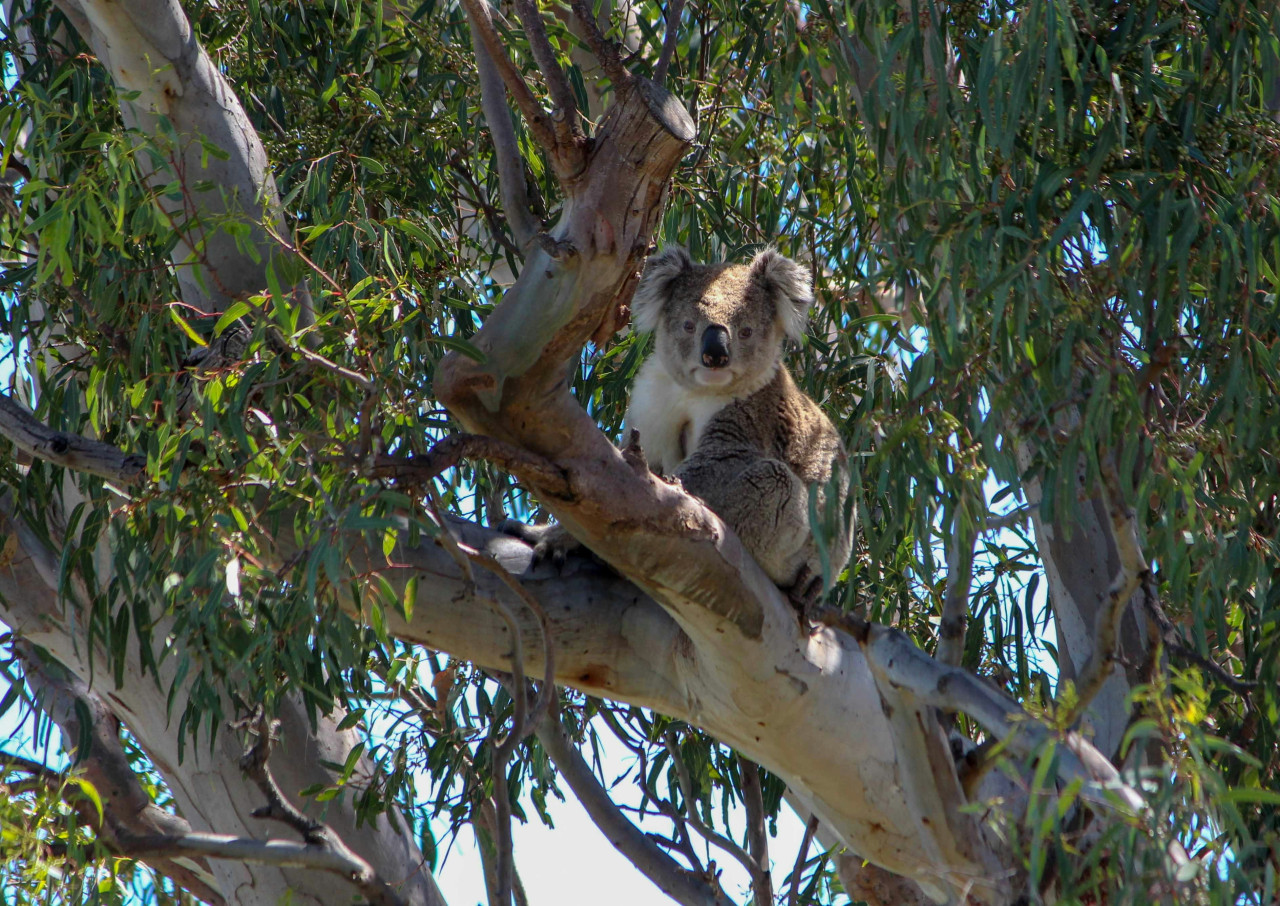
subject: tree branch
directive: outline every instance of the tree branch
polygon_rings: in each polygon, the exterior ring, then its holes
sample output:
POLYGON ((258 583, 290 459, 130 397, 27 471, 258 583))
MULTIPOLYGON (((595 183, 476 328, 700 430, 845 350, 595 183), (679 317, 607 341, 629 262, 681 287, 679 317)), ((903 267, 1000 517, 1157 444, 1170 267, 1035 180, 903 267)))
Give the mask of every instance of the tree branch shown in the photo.
POLYGON ((1258 682, 1239 678, 1209 658, 1201 654, 1184 642, 1177 628, 1165 613, 1160 603, 1159 598, 1149 578, 1144 583, 1143 601, 1158 630, 1162 642, 1171 655, 1199 667, 1223 685, 1239 694, 1246 694, 1258 687, 1258 682))
POLYGON ((550 43, 536 0, 513 0, 513 4, 523 26, 532 56, 546 83, 553 106, 551 119, 558 147, 566 150, 579 144, 584 136, 578 118, 577 105, 566 75, 556 59, 556 54, 550 43))
POLYGON ((535 730, 540 742, 559 772, 593 821, 613 846, 620 852, 663 892, 683 906, 715 906, 724 902, 723 893, 706 878, 686 869, 658 846, 623 814, 568 736, 558 716, 549 711, 535 730))
POLYGON ((1007 513, 988 516, 983 524, 983 530, 988 531, 996 531, 1024 524, 1029 521, 1037 510, 1037 506, 1031 504, 1019 507, 1007 513))
POLYGON ((189 834, 176 840, 135 840, 128 843, 129 848, 164 846, 178 847, 184 852, 193 847, 212 856, 219 856, 226 852, 229 857, 325 870, 345 877, 375 906, 407 906, 407 901, 362 858, 349 848, 329 826, 305 815, 288 801, 280 790, 268 766, 274 734, 278 731, 279 723, 268 719, 260 712, 247 723, 257 740, 247 748, 241 760, 241 768, 258 787, 268 801, 266 805, 254 811, 253 816, 279 821, 293 828, 304 840, 304 844, 293 844, 278 840, 261 842, 210 834, 189 834))
MULTIPOLYGON (((150 138, 156 154, 138 154, 137 164, 152 187, 162 188, 176 181, 182 192, 160 191, 155 200, 175 224, 182 224, 172 258, 184 301, 206 312, 223 311, 232 300, 260 291, 267 285, 266 268, 282 253, 267 231, 285 232, 276 187, 261 140, 220 67, 208 55, 179 4, 170 0, 138 0, 125 4, 101 0, 56 0, 115 82, 125 125, 150 138), (249 236, 218 226, 228 218, 238 219, 249 227, 249 236), (209 155, 208 146, 220 148, 225 154, 209 155)), ((302 308, 302 324, 313 322, 311 295, 305 280, 285 290, 302 308)))
MULTIPOLYGON (((623 64, 617 45, 606 38, 600 28, 589 0, 570 0, 575 17, 579 21, 585 40, 611 82, 616 93, 629 90, 633 81, 633 77, 623 64)), ((656 83, 661 84, 661 78, 655 78, 656 83)))
POLYGON ((124 453, 109 444, 50 428, 39 421, 10 397, 0 394, 0 434, 12 442, 18 450, 30 456, 49 461, 72 470, 96 475, 125 486, 133 484, 144 476, 146 460, 143 456, 124 453))
POLYGON ((554 152, 557 147, 557 139, 549 117, 543 109, 512 61, 495 29, 487 0, 461 0, 471 27, 478 35, 490 58, 538 143, 551 154, 553 163, 558 159, 554 152))
POLYGON ((937 653, 939 662, 952 666, 959 666, 963 658, 967 626, 970 587, 972 582, 974 552, 977 535, 965 511, 964 502, 965 496, 961 495, 954 508, 951 541, 948 552, 948 573, 943 599, 937 653))
MULTIPOLYGON (((106 702, 83 682, 40 656, 28 642, 18 642, 15 647, 23 661, 25 679, 35 692, 41 707, 60 728, 67 743, 85 744, 73 751, 75 771, 97 791, 102 804, 102 818, 99 822, 96 809, 77 809, 82 819, 95 830, 101 843, 109 850, 124 854, 123 840, 140 835, 181 835, 191 832, 188 821, 156 805, 141 784, 122 745, 119 733, 120 722, 106 702)), ((155 872, 172 880, 179 887, 210 904, 226 903, 205 859, 182 861, 157 857, 146 862, 155 872)), ((34 763, 24 761, 23 767, 29 769, 34 763)), ((13 759, 7 753, 0 758, 13 759)))
MULTIPOLYGON (((882 689, 907 689, 918 699, 935 707, 967 713, 998 739, 1008 740, 1009 750, 1023 756, 1033 755, 1049 739, 1053 731, 1029 715, 1013 700, 964 670, 939 664, 922 651, 901 631, 855 620, 854 631, 866 630, 863 648, 882 689)), ((1075 757, 1060 760, 1060 771, 1067 780, 1079 778, 1091 781, 1080 794, 1085 800, 1104 807, 1114 806, 1108 794, 1116 795, 1128 810, 1138 814, 1146 807, 1143 799, 1133 788, 1123 782, 1111 761, 1078 733, 1070 732, 1060 736, 1063 747, 1075 757)), ((830 615, 838 626, 847 615, 836 612, 830 615)))
POLYGON ((475 55, 481 92, 482 109, 494 144, 494 157, 498 176, 503 211, 517 247, 523 251, 539 232, 539 226, 530 205, 522 158, 505 95, 504 81, 497 65, 482 36, 481 31, 473 22, 471 29, 472 46, 475 55))
POLYGON ((668 69, 673 60, 678 42, 678 36, 680 20, 686 0, 671 0, 666 11, 666 32, 659 59, 654 69, 653 80, 659 85, 664 84, 668 69))
POLYGON ((754 885, 757 881, 763 869, 749 853, 732 840, 709 827, 699 818, 696 809, 697 800, 691 776, 680 752, 675 733, 672 729, 666 729, 663 740, 672 761, 684 802, 684 818, 704 839, 736 859, 746 870, 753 880, 754 885))
POLYGON ((1116 664, 1119 651, 1121 622, 1127 607, 1150 572, 1142 555, 1134 515, 1124 502, 1124 494, 1116 468, 1109 457, 1101 458, 1102 486, 1100 490, 1119 558, 1119 568, 1110 585, 1107 601, 1097 615, 1093 651, 1076 685, 1077 699, 1066 720, 1068 726, 1076 722, 1110 677, 1116 664))
POLYGON ((757 871, 753 877, 753 899, 756 906, 773 906, 773 888, 771 874, 762 784, 759 766, 744 757, 739 756, 743 798, 746 811, 748 850, 757 867, 757 871))
POLYGON ((494 463, 517 478, 539 489, 542 493, 569 500, 574 496, 565 472, 549 460, 522 448, 487 436, 460 433, 444 438, 423 456, 401 457, 380 454, 375 458, 370 474, 376 478, 391 478, 425 484, 464 459, 481 459, 494 463))
POLYGON ((807 861, 807 854, 818 828, 819 821, 816 815, 810 815, 806 823, 806 828, 791 871, 788 889, 787 906, 799 906, 799 892, 804 867, 807 861))

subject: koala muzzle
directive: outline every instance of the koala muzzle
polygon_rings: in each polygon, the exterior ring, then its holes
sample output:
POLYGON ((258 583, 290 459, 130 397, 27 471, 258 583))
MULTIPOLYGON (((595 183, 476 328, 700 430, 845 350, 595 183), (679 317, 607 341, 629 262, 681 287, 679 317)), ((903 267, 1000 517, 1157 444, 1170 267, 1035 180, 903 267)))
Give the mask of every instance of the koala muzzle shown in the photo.
POLYGON ((729 334, 727 328, 713 324, 705 330, 702 337, 702 361, 704 366, 711 368, 719 368, 727 366, 730 360, 729 349, 729 334))

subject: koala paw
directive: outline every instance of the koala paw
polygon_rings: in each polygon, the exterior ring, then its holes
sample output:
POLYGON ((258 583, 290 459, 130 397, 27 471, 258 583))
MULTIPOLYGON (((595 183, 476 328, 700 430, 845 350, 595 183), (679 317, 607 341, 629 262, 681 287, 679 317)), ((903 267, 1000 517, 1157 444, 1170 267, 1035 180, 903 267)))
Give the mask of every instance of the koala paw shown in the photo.
POLYGON ((549 560, 559 568, 563 565, 568 554, 581 549, 582 545, 558 523, 531 525, 514 520, 505 520, 499 529, 504 533, 520 539, 532 545, 534 553, 534 561, 539 562, 549 560))
POLYGON ((792 604, 800 614, 806 614, 817 604, 823 593, 823 578, 821 574, 814 574, 806 564, 800 570, 793 584, 784 590, 792 604))

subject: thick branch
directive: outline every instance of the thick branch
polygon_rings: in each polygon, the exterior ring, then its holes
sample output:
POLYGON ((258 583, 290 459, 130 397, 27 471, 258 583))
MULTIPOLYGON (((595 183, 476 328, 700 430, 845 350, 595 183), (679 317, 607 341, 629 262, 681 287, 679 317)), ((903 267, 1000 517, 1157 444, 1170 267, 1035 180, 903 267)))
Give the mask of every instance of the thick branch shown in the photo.
POLYGON ((513 0, 513 4, 520 19, 534 60, 545 81, 553 104, 552 123, 558 147, 566 150, 578 144, 583 136, 578 118, 576 101, 565 73, 557 61, 555 52, 550 43, 536 0, 513 0))
POLYGON ((506 100, 503 78, 478 28, 472 23, 471 34, 481 91, 482 110, 494 144, 494 158, 498 176, 503 209, 517 248, 524 250, 540 230, 529 201, 522 157, 506 100))
POLYGON ((1148 574, 1148 568, 1142 555, 1134 515, 1125 504, 1123 492, 1114 463, 1104 457, 1102 468, 1103 485, 1102 495, 1119 558, 1119 568, 1110 585, 1107 601, 1097 615, 1093 652, 1076 685, 1077 699, 1067 723, 1074 723, 1097 695, 1112 674, 1119 654, 1121 625, 1126 609, 1148 574))
MULTIPOLYGON (((1052 731, 1029 715, 1015 702, 966 671, 941 665, 923 652, 902 632, 875 624, 867 624, 865 650, 874 669, 888 687, 908 690, 919 699, 936 707, 967 713, 999 739, 1008 739, 1009 750, 1024 756, 1036 753, 1050 738, 1052 731)), ((1137 814, 1146 806, 1140 795, 1120 779, 1118 771, 1108 758, 1077 733, 1067 733, 1062 738, 1064 748, 1075 756, 1061 758, 1060 771, 1067 780, 1079 778, 1087 781, 1081 795, 1088 801, 1109 808, 1114 804, 1108 796, 1117 796, 1127 809, 1137 814)))
MULTIPOLYGON (((542 108, 508 54, 504 45, 495 28, 487 0, 461 0, 470 25, 487 51, 490 60, 494 65, 534 136, 541 146, 551 152, 556 148, 557 142, 550 118, 542 108)), ((554 153, 551 160, 556 160, 554 153)))
POLYGON ((937 654, 938 661, 951 666, 959 666, 963 658, 969 605, 969 590, 972 582, 974 551, 977 535, 968 519, 961 502, 957 502, 953 517, 952 534, 948 555, 948 572, 942 607, 937 654))
POLYGON ((0 433, 14 444, 19 451, 33 457, 46 460, 73 470, 99 476, 123 485, 130 485, 144 476, 146 457, 124 453, 111 445, 67 432, 57 431, 41 423, 10 397, 0 394, 0 433))
MULTIPOLYGON (((275 186, 261 140, 226 78, 195 37, 190 23, 176 0, 136 0, 127 4, 102 0, 56 0, 114 80, 125 122, 155 143, 156 155, 140 154, 136 159, 152 187, 162 188, 177 180, 182 193, 162 192, 155 200, 173 221, 179 239, 172 255, 185 302, 206 311, 223 311, 232 300, 266 287, 266 268, 282 253, 267 231, 284 232, 275 186), (249 224, 249 237, 218 226, 229 215, 249 224), (208 143, 222 150, 222 155, 207 154, 208 143)), ((303 324, 312 321, 310 293, 303 282, 290 292, 303 311, 303 324)))

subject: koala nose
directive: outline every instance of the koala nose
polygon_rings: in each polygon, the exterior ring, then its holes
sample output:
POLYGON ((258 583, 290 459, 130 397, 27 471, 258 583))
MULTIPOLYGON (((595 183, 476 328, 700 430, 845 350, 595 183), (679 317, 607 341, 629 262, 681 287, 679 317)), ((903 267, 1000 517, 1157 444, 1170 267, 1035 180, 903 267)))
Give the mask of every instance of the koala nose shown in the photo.
POLYGON ((706 367, 715 368, 726 367, 729 363, 729 332, 724 326, 712 325, 705 330, 702 339, 702 362, 706 367))

